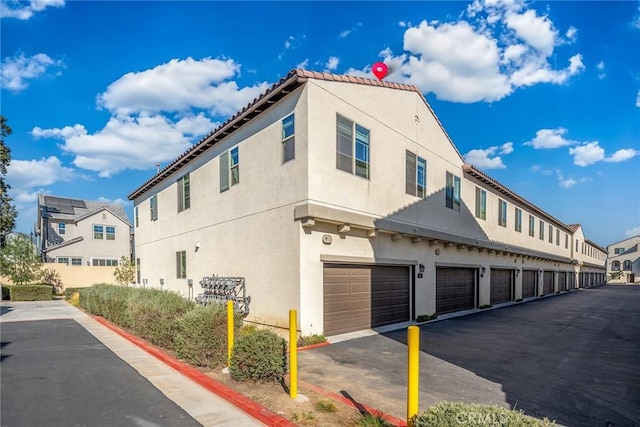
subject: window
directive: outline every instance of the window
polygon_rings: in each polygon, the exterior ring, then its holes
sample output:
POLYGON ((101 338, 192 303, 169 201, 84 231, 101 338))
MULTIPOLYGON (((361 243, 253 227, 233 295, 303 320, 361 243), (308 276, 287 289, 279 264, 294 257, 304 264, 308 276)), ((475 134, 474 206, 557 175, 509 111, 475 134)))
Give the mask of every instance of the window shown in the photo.
POLYGON ((515 210, 515 231, 520 232, 522 232, 522 210, 516 207, 515 210))
POLYGON ((544 240, 544 229, 545 225, 544 221, 540 220, 539 225, 540 225, 539 230, 539 236, 540 240, 544 240))
POLYGON ((369 157, 370 145, 370 131, 356 123, 337 114, 337 168, 350 173, 354 173, 358 176, 369 179, 370 173, 370 161, 369 157), (355 157, 353 154, 355 150, 355 157))
POLYGON ((284 163, 295 158, 295 123, 294 114, 291 114, 282 120, 282 139, 283 159, 283 163, 284 163))
POLYGON ((118 266, 118 260, 116 259, 94 259, 96 258, 92 259, 92 265, 95 266, 118 266))
POLYGON ((137 205, 134 210, 135 222, 135 227, 139 227, 139 208, 137 205))
POLYGON ((186 251, 178 251, 180 252, 176 252, 176 265, 177 277, 178 279, 185 278, 186 278, 186 251))
POLYGON ((58 257, 57 259, 57 263, 59 263, 69 265, 69 258, 67 257, 58 257))
POLYGON ((454 210, 460 212, 460 178, 448 172, 446 174, 446 207, 454 210))
POLYGON ((140 258, 137 258, 136 261, 136 283, 139 284, 141 283, 141 265, 140 258))
POLYGON ((426 197, 426 160, 406 150, 406 193, 422 198, 426 197))
POLYGON ((72 258, 71 261, 71 265, 74 266, 81 266, 82 264, 82 258, 72 258))
POLYGON ((618 261, 613 261, 611 265, 613 271, 619 271, 620 269, 620 262, 618 261))
POLYGON ((190 208, 190 178, 189 173, 177 180, 178 202, 178 212, 180 212, 190 208))
POLYGON ((625 260, 623 263, 623 270, 631 270, 632 268, 632 264, 631 260, 625 260))
POLYGON ((529 215, 529 236, 534 237, 535 233, 535 220, 533 215, 529 215))
POLYGON ((550 223, 548 227, 549 229, 549 235, 548 239, 549 243, 553 243, 553 227, 550 223))
POLYGON ((157 195, 155 195, 150 198, 150 211, 151 221, 156 221, 158 218, 158 208, 157 195))
POLYGON ((624 248, 615 248, 614 251, 615 255, 624 253, 624 248))
POLYGON ((568 234, 565 234, 565 249, 568 249, 569 239, 569 238, 568 234))
POLYGON ((222 192, 229 189, 229 187, 239 183, 239 151, 238 146, 220 155, 220 191, 222 192), (231 176, 231 184, 230 181, 230 174, 231 176))
POLYGON ((58 234, 60 235, 64 235, 66 232, 66 224, 64 223, 58 223, 58 234))
POLYGON ((575 249, 573 249, 577 252, 578 251, 579 241, 577 238, 575 241, 575 249))
POLYGON ((476 193, 475 212, 475 216, 481 219, 486 220, 486 191, 480 187, 476 187, 476 193))
POLYGON ((106 240, 115 240, 115 236, 116 230, 114 226, 107 226, 105 227, 106 231, 106 240))
POLYGON ((559 229, 556 229, 556 245, 559 246, 560 244, 560 233, 559 229))
POLYGON ((93 231, 94 239, 100 239, 100 240, 104 239, 104 227, 101 225, 94 225, 93 227, 93 231))
POLYGON ((506 227, 507 223, 507 205, 506 201, 499 199, 498 221, 498 224, 501 226, 506 227))

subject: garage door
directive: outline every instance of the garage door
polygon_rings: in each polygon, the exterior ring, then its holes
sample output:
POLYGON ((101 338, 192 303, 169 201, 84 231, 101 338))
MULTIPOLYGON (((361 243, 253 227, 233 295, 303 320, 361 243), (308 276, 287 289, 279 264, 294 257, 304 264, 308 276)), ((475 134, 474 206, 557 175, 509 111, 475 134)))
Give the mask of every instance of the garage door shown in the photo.
POLYGON ((436 268, 436 313, 441 314, 475 308, 476 270, 467 268, 436 268))
POLYGON ((543 291, 544 295, 550 295, 554 293, 554 279, 553 281, 554 272, 552 271, 544 271, 543 280, 543 291))
POLYGON ((536 282, 537 272, 534 270, 523 270, 522 289, 522 299, 534 297, 537 295, 537 280, 536 282))
POLYGON ((575 289, 576 276, 575 275, 573 272, 569 272, 571 273, 568 273, 568 277, 569 289, 571 290, 575 289))
POLYGON ((409 320, 409 268, 393 266, 373 266, 331 265, 327 264, 324 268, 324 335, 333 335, 376 327, 409 320))
POLYGON ((563 291, 568 290, 567 283, 567 279, 566 281, 567 276, 566 272, 559 272, 558 275, 558 289, 559 291, 563 291))
POLYGON ((512 301, 513 292, 512 279, 512 270, 500 269, 491 269, 490 284, 490 304, 497 304, 512 301))

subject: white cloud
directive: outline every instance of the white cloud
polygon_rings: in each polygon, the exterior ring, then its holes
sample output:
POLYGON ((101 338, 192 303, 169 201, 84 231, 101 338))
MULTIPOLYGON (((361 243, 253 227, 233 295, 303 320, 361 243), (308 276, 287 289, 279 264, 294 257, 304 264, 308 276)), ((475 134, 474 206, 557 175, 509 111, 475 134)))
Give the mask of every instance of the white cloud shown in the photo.
POLYGON ((639 235, 640 235, 640 226, 629 229, 625 231, 625 236, 628 237, 633 237, 639 235))
POLYGON ((240 65, 231 59, 217 59, 205 58, 201 60, 195 60, 190 57, 184 60, 173 59, 169 62, 145 71, 128 73, 107 87, 107 91, 97 96, 97 103, 114 113, 124 115, 141 112, 152 113, 163 112, 179 112, 197 108, 210 110, 212 115, 228 115, 232 114, 247 104, 265 90, 269 85, 265 82, 246 87, 239 88, 236 82, 227 80, 239 74, 240 65))
POLYGON ((604 159, 605 157, 605 153, 604 149, 600 147, 598 142, 597 141, 593 142, 588 142, 580 146, 569 149, 569 153, 574 157, 574 164, 581 166, 587 166, 595 163, 604 159))
POLYGON ((565 37, 571 42, 575 41, 577 36, 577 29, 571 25, 565 34, 565 37))
POLYGON ((325 66, 326 71, 334 71, 336 70, 340 60, 337 57, 331 56, 326 63, 325 66))
MULTIPOLYGON (((387 80, 418 85, 423 92, 432 92, 441 100, 470 103, 482 101, 487 102, 497 101, 509 95, 516 89, 543 83, 562 84, 585 69, 581 54, 576 53, 568 59, 565 68, 556 69, 549 61, 560 62, 554 48, 567 43, 547 15, 540 16, 534 9, 529 9, 523 0, 485 1, 476 0, 472 3, 460 19, 454 22, 423 21, 415 26, 402 21, 398 24, 405 29, 403 47, 405 52, 395 56, 388 48, 380 53, 387 65, 392 69, 387 80)), ((348 69, 347 74, 371 77, 369 65, 361 70, 348 69)), ((564 36, 572 41, 576 36, 576 29, 570 26, 564 36)))
POLYGON ((95 201, 108 204, 117 204, 123 207, 125 207, 129 206, 131 202, 128 200, 120 198, 112 199, 107 198, 100 196, 102 197, 98 197, 95 201))
POLYGON ((631 23, 632 27, 637 28, 635 29, 640 29, 640 7, 638 7, 638 13, 634 16, 632 21, 631 23))
POLYGON ((567 130, 563 128, 557 128, 555 129, 541 129, 536 132, 536 137, 531 140, 524 143, 524 145, 531 146, 535 149, 550 149, 559 148, 564 146, 577 144, 576 141, 565 139, 564 136, 567 132, 567 130))
POLYGON ((556 172, 558 180, 560 187, 567 189, 571 188, 578 184, 578 183, 575 179, 571 178, 565 178, 561 171, 557 170, 556 172))
POLYGON ((5 18, 16 18, 20 20, 28 20, 37 12, 41 11, 48 7, 63 7, 65 3, 65 0, 31 0, 28 5, 24 5, 23 2, 11 1, 6 1, 4 0, 0 2, 0 17, 5 18))
POLYGON ((495 154, 509 154, 513 152, 513 145, 510 141, 500 146, 493 146, 486 149, 474 149, 469 151, 464 157, 466 162, 475 166, 481 169, 502 169, 506 168, 500 156, 495 154))
POLYGON ((600 61, 596 66, 596 67, 598 70, 599 71, 598 76, 599 79, 603 79, 606 77, 605 68, 605 63, 602 61, 600 61))
POLYGON ((300 63, 296 65, 296 68, 302 69, 306 69, 309 63, 309 59, 307 57, 305 60, 300 63))
POLYGON ((552 170, 548 169, 545 169, 543 166, 539 165, 534 165, 530 167, 530 170, 533 172, 539 173, 542 175, 543 175, 547 176, 552 174, 552 170))
POLYGON ((341 38, 344 38, 348 37, 351 33, 355 31, 360 27, 362 26, 362 23, 357 23, 355 26, 349 29, 341 31, 339 34, 340 39, 341 38))
POLYGON ((640 155, 640 151, 632 149, 620 149, 613 154, 603 159, 603 161, 613 163, 617 163, 629 160, 635 156, 640 155))
POLYGON ((72 180, 75 176, 73 168, 64 167, 58 158, 54 156, 37 160, 23 160, 13 159, 7 169, 7 183, 19 192, 42 186, 48 186, 60 181, 67 182, 72 180))
POLYGON ((49 67, 60 67, 64 66, 63 61, 51 59, 48 55, 41 53, 28 57, 21 53, 13 57, 7 57, 2 61, 1 82, 2 88, 15 92, 18 92, 28 87, 28 81, 37 78, 46 73, 49 67))
POLYGON ((636 96, 636 101, 635 106, 640 108, 640 90, 639 90, 636 96))

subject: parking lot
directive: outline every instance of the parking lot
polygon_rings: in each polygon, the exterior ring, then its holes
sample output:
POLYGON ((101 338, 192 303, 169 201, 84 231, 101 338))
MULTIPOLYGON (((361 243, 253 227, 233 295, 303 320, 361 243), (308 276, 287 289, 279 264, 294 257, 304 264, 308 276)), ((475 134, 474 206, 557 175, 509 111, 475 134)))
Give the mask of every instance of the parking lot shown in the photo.
MULTIPOLYGON (((624 285, 587 289, 457 318, 421 325, 420 392, 420 409, 424 410, 440 400, 492 403, 520 409, 533 416, 550 418, 565 426, 623 426, 640 425, 640 286, 624 285)), ((303 352, 299 356, 299 376, 303 380, 351 397, 357 401, 401 418, 406 415, 406 378, 407 368, 406 329, 350 340, 303 352)))

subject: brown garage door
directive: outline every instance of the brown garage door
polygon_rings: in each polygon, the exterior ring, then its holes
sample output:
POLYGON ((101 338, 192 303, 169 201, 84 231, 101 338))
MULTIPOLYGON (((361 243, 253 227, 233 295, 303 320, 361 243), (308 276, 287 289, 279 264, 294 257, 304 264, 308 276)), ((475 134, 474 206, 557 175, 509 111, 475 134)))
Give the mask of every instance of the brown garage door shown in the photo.
POLYGON ((533 270, 523 270, 522 289, 522 298, 529 298, 537 296, 537 280, 536 282, 537 275, 537 271, 533 270))
POLYGON ((567 276, 566 272, 559 272, 558 275, 558 290, 560 291, 564 291, 568 290, 567 283, 567 276))
POLYGON ((543 291, 544 295, 550 295, 554 293, 554 283, 553 279, 554 273, 553 271, 544 271, 543 280, 543 291))
POLYGON ((573 272, 569 272, 568 275, 568 285, 570 290, 576 289, 575 288, 576 276, 573 272))
POLYGON ((324 335, 333 335, 401 322, 409 320, 409 268, 393 266, 371 266, 333 265, 327 264, 324 268, 324 335))
POLYGON ((513 292, 512 289, 512 270, 500 269, 491 269, 490 286, 490 304, 497 304, 512 301, 513 292))
POLYGON ((463 310, 475 308, 476 270, 467 268, 443 268, 436 268, 436 313, 441 314, 463 310))

